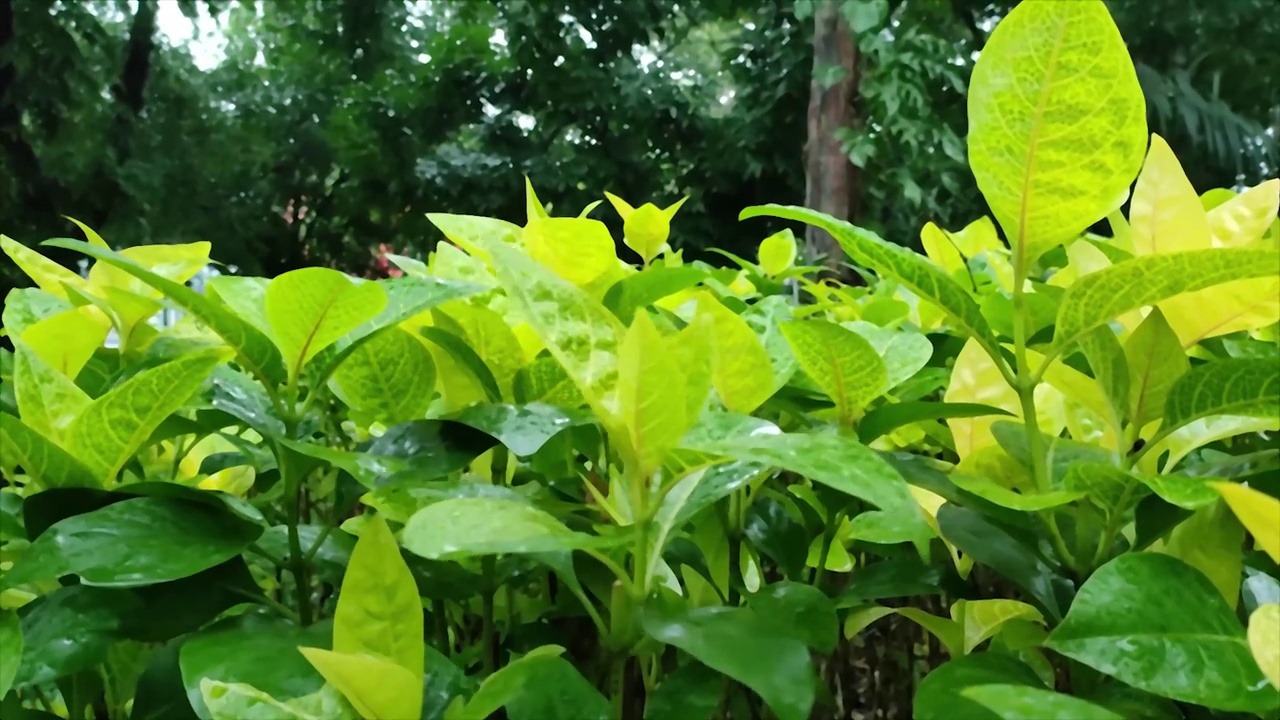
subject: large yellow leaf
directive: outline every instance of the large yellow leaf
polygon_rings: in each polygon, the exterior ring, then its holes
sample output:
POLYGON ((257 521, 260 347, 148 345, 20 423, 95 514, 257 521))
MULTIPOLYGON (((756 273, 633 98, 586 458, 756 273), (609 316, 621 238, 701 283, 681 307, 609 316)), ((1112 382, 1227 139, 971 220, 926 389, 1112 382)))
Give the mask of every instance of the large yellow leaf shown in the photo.
POLYGON ((5 235, 0 235, 0 247, 18 266, 26 274, 43 290, 64 300, 69 298, 63 283, 78 288, 86 288, 88 283, 84 278, 5 235))
POLYGON ((1280 688, 1280 604, 1268 603, 1257 608, 1249 618, 1247 637, 1254 658, 1270 683, 1276 688, 1280 688))
POLYGON ((1210 224, 1200 200, 1173 152, 1162 137, 1152 134, 1150 149, 1134 189, 1129 219, 1135 252, 1139 255, 1209 248, 1211 236, 1210 224))
POLYGON ((579 286, 587 285, 615 266, 617 259, 613 238, 604 224, 598 220, 571 218, 549 218, 535 220, 524 229, 524 241, 528 254, 561 277, 579 286))
POLYGON ((698 298, 698 315, 710 316, 712 336, 712 384, 724 406, 735 412, 750 413, 771 396, 774 390, 774 374, 768 354, 760 340, 745 321, 710 295, 704 293, 698 298))
POLYGON ((22 334, 21 339, 47 363, 67 377, 74 380, 96 350, 102 346, 110 329, 110 323, 100 310, 93 306, 82 306, 50 316, 28 327, 22 334))
POLYGON ((343 653, 309 647, 300 647, 299 650, 323 677, 341 692, 364 720, 399 720, 416 717, 420 714, 423 694, 422 677, 395 663, 374 656, 343 653))
POLYGON ((1254 538, 1257 545, 1262 549, 1276 562, 1280 562, 1280 500, 1242 484, 1225 482, 1210 482, 1209 485, 1219 492, 1240 521, 1254 538))
POLYGON ((679 382, 682 370, 678 356, 672 353, 647 313, 643 310, 637 313, 620 346, 618 360, 618 408, 630 452, 643 478, 660 465, 669 450, 673 449, 692 423, 684 396, 686 388, 679 382))

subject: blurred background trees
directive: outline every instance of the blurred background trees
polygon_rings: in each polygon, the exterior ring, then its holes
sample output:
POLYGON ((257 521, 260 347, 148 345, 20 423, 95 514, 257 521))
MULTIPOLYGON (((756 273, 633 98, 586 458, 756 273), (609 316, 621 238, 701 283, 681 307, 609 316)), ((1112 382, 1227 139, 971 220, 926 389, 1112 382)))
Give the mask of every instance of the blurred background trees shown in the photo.
MULTIPOLYGON (((811 91, 849 90, 826 151, 842 153, 850 178, 846 210, 853 220, 910 246, 926 220, 957 228, 985 210, 965 165, 965 87, 973 61, 1008 0, 0 0, 0 230, 28 244, 73 232, 63 213, 87 222, 115 245, 210 240, 217 259, 252 273, 277 273, 305 263, 330 264, 355 273, 373 267, 379 246, 423 254, 437 238, 423 214, 432 210, 523 219, 523 173, 561 214, 575 213, 606 189, 630 200, 665 205, 688 193, 672 238, 692 256, 708 246, 746 254, 761 235, 735 222, 741 207, 762 202, 804 203, 811 91), (853 71, 815 60, 815 28, 834 13, 843 25, 853 71)), ((1117 0, 1111 4, 1148 94, 1152 129, 1166 135, 1200 189, 1255 182, 1276 172, 1280 109, 1280 16, 1273 0, 1117 0)), ((13 267, 4 264, 0 284, 18 282, 13 267)), ((595 215, 616 224, 606 206, 595 215)))

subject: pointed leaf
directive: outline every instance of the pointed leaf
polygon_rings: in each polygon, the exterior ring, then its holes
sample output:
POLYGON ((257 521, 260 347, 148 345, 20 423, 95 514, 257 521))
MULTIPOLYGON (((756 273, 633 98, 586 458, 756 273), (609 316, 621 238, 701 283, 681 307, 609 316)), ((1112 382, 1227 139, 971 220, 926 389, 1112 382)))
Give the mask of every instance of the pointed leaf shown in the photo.
POLYGON ((913 716, 917 720, 953 720, 959 718, 978 720, 1001 720, 1000 716, 962 694, 970 687, 992 684, 1015 684, 1026 687, 1044 688, 1033 669, 1012 655, 998 652, 985 652, 955 658, 933 670, 919 683, 914 700, 913 716))
MULTIPOLYGON (((0 247, 28 277, 32 279, 40 289, 56 297, 65 300, 69 298, 64 284, 79 289, 87 288, 88 282, 74 272, 51 260, 5 235, 0 235, 0 247)), ((74 243, 79 241, 67 241, 74 243)))
POLYGON ((434 399, 436 376, 434 363, 427 347, 406 331, 393 326, 376 333, 346 357, 333 376, 332 382, 336 387, 338 396, 360 415, 388 426, 423 418, 434 399))
POLYGON ((68 426, 80 415, 91 402, 89 396, 74 383, 72 378, 58 372, 24 342, 18 341, 15 345, 13 382, 17 405, 23 424, 54 441, 59 440, 68 426))
POLYGON ((1249 487, 1237 483, 1209 482, 1208 486, 1219 493, 1236 516, 1254 538, 1256 544, 1276 562, 1280 563, 1280 500, 1249 487))
POLYGON ((1280 643, 1275 642, 1280 636, 1280 604, 1270 603, 1259 607, 1249 616, 1247 638, 1255 660, 1272 686, 1280 690, 1280 643))
POLYGON ((48 317, 26 328, 21 334, 21 339, 47 363, 68 378, 75 379, 93 355, 103 345, 112 324, 97 307, 83 306, 48 317))
MULTIPOLYGON (((300 646, 299 651, 326 680, 338 689, 364 720, 396 720, 417 718, 421 711, 423 690, 421 672, 415 674, 395 663, 372 656, 351 654, 300 646)), ((420 652, 418 662, 423 662, 420 652)))
POLYGON ((1026 718, 1040 716, 1081 720, 1124 720, 1121 716, 1102 707, 1078 698, 1044 689, 1017 685, 976 685, 961 691, 962 696, 977 702, 995 713, 996 717, 1006 720, 1022 720, 1026 718))
POLYGON ((265 313, 275 341, 284 359, 290 382, 295 381, 308 361, 348 332, 377 316, 386 306, 386 293, 379 284, 372 282, 355 282, 343 273, 327 268, 314 267, 291 271, 274 278, 267 287, 265 298, 265 313))
POLYGON ((868 412, 858 424, 859 441, 867 444, 899 427, 928 420, 955 418, 967 418, 993 416, 1013 416, 1009 412, 1001 408, 975 403, 958 403, 913 401, 909 402, 884 404, 868 412))
POLYGON ((333 646, 334 652, 352 655, 375 655, 393 662, 417 678, 423 674, 424 653, 422 604, 413 576, 401 556, 398 545, 381 516, 375 515, 365 524, 353 551, 342 583, 334 618, 333 646))
POLYGON ((450 559, 480 555, 537 553, 570 550, 607 544, 609 539, 571 531, 554 517, 523 502, 495 497, 461 497, 435 503, 415 513, 406 524, 402 536, 402 542, 407 550, 428 559, 450 559))
POLYGON ((1167 396, 1164 412, 1165 420, 1163 429, 1168 430, 1186 425, 1201 418, 1217 415, 1250 416, 1269 418, 1280 417, 1280 363, 1266 359, 1232 359, 1204 364, 1193 369, 1172 385, 1167 396))
POLYGON ((620 280, 610 287, 603 299, 603 304, 620 320, 629 325, 632 321, 637 310, 653 304, 657 301, 691 287, 709 277, 707 270, 693 265, 674 267, 650 267, 620 280))
POLYGON ((32 429, 10 414, 0 412, 0 466, 8 471, 19 465, 32 480, 45 488, 60 487, 100 487, 101 483, 90 469, 86 467, 74 456, 48 438, 32 429))
POLYGON ((1044 646, 1134 687, 1175 700, 1227 711, 1264 712, 1280 706, 1280 692, 1268 687, 1251 654, 1243 627, 1212 585, 1202 574, 1175 558, 1156 553, 1133 553, 1122 555, 1099 568, 1081 588, 1065 619, 1050 636, 1044 646))
POLYGON ((550 218, 537 220, 526 227, 523 234, 525 247, 530 257, 562 278, 577 286, 587 285, 616 266, 618 262, 613 239, 605 225, 597 220, 573 218, 550 218))
POLYGON ((641 476, 646 476, 661 465, 667 453, 676 446, 695 419, 687 414, 683 387, 676 380, 680 377, 681 369, 676 356, 665 346, 664 339, 645 312, 639 312, 619 347, 617 396, 619 417, 625 430, 627 445, 641 476))
POLYGON ((712 384, 725 407, 734 412, 751 413, 774 393, 774 372, 769 357, 760 340, 751 328, 743 319, 707 293, 698 299, 697 315, 710 317, 712 361, 712 384))
POLYGON ((24 642, 21 625, 17 614, 10 610, 0 610, 0 698, 4 697, 12 686, 18 671, 21 660, 23 656, 24 642))
MULTIPOLYGON (((1176 381, 1190 369, 1190 363, 1177 338, 1159 309, 1153 309, 1125 342, 1124 353, 1130 379, 1130 392, 1128 400, 1129 416, 1134 426, 1140 429, 1162 416, 1169 391, 1176 381)), ((1089 336, 1109 331, 1100 327, 1089 336)))
POLYGON ((1137 255, 1143 255, 1209 248, 1212 235, 1205 210, 1168 143, 1158 135, 1153 134, 1146 160, 1134 188, 1129 220, 1134 248, 1137 255))
POLYGON ((842 422, 848 423, 888 387, 887 371, 875 348, 858 334, 829 321, 815 319, 783 323, 781 329, 805 372, 835 403, 842 422))

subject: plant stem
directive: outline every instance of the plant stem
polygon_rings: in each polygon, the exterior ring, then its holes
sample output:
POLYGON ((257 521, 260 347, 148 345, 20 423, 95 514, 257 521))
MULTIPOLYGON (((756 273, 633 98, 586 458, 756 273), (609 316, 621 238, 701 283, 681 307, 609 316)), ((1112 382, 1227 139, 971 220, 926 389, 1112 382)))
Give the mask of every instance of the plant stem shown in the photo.
POLYGON ((494 600, 496 593, 495 582, 495 561, 493 556, 486 556, 481 560, 484 589, 482 596, 482 606, 481 610, 483 654, 483 668, 486 675, 492 674, 497 668, 497 641, 494 620, 494 600))
POLYGON ((432 599, 432 614, 435 624, 435 628, 438 642, 440 646, 440 651, 447 657, 452 655, 452 645, 449 634, 449 627, 447 615, 447 609, 444 601, 439 599, 432 599))
MULTIPOLYGON (((302 495, 304 484, 302 477, 298 477, 293 464, 288 458, 283 445, 277 445, 277 463, 280 470, 287 506, 287 528, 290 570, 294 580, 297 609, 299 621, 304 627, 310 625, 313 620, 310 580, 307 572, 307 559, 302 550, 299 529, 302 495)), ((288 433, 292 436, 292 427, 288 433)))

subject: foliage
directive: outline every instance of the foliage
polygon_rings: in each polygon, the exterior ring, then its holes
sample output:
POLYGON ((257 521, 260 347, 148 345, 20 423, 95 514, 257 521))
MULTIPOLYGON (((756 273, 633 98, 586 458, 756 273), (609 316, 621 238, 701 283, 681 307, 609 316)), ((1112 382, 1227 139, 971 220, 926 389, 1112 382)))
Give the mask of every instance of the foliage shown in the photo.
POLYGON ((1105 5, 1092 2, 1019 4, 993 33, 969 87, 970 167, 994 214, 954 233, 926 224, 923 256, 849 223, 786 204, 747 207, 741 217, 799 220, 830 231, 869 284, 844 287, 795 264, 794 232, 763 236, 753 261, 728 253, 736 269, 687 260, 668 241, 685 216, 669 199, 633 206, 631 192, 606 196, 624 218, 621 239, 588 215, 549 209, 527 183, 519 224, 458 213, 427 216, 446 238, 425 260, 390 255, 403 275, 374 281, 315 266, 266 277, 226 276, 201 295, 182 284, 208 260, 209 244, 145 245, 114 252, 97 234, 46 242, 95 261, 84 279, 7 237, 2 249, 38 287, 9 292, 2 319, 15 348, 0 364, 0 708, 7 717, 440 719, 845 717, 856 708, 832 678, 869 651, 868 634, 898 620, 920 626, 938 652, 914 691, 915 718, 1022 718, 1040 710, 1071 717, 1273 717, 1280 705, 1274 638, 1280 594, 1280 409, 1279 180, 1197 196, 1166 141, 1148 133, 1137 74, 1105 5), (157 331, 144 321, 168 304, 187 313, 175 327, 157 331), (642 266, 618 258, 618 239, 637 252, 642 266), (1104 219, 1111 237, 1087 232, 1104 219), (113 327, 121 346, 101 347, 113 327))

